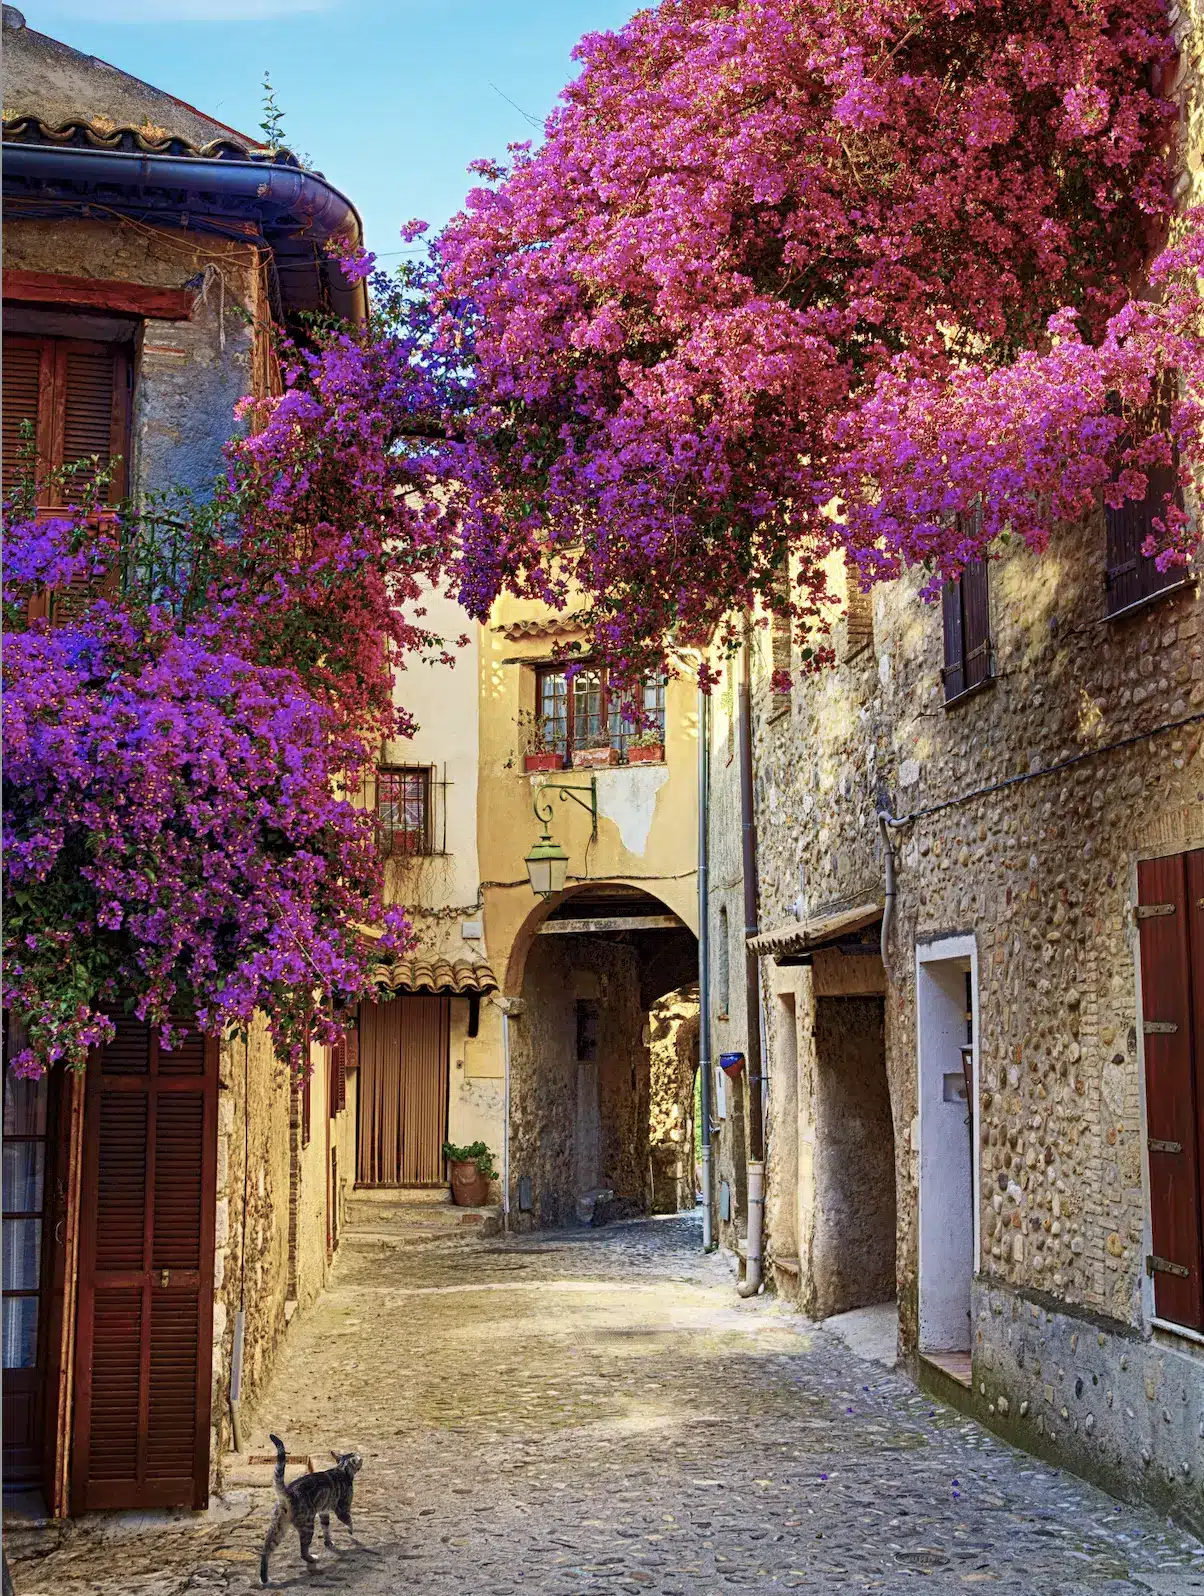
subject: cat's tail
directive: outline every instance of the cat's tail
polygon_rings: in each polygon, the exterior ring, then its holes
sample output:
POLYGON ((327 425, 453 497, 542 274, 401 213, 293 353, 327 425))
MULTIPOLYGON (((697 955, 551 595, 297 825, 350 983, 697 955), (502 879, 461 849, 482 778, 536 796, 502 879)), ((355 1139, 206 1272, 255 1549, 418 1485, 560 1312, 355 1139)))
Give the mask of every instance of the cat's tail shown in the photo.
POLYGON ((275 1446, 277 1457, 273 1479, 275 1491, 278 1497, 285 1498, 285 1473, 287 1457, 285 1446, 282 1440, 274 1434, 270 1434, 269 1438, 275 1446))

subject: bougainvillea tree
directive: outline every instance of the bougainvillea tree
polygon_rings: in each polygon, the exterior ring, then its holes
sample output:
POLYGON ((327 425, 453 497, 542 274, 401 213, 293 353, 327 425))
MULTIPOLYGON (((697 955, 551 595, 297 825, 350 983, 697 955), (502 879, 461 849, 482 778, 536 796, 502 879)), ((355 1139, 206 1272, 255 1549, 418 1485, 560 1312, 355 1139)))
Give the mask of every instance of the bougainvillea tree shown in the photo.
POLYGON ((229 447, 227 473, 208 501, 161 504, 99 524, 89 502, 49 521, 34 514, 31 481, 7 507, 4 791, 6 1007, 21 1036, 15 1066, 36 1073, 56 1059, 80 1066, 89 1044, 109 1034, 109 1013, 127 1003, 170 1036, 172 1015, 191 1014, 211 1033, 265 1011, 281 1051, 305 1068, 305 1036, 332 1037, 338 1012, 369 990, 372 956, 360 928, 385 922, 377 954, 405 945, 405 916, 381 905, 381 870, 369 817, 351 801, 382 740, 406 729, 393 700, 392 668, 410 650, 446 651, 419 627, 425 585, 438 580, 446 541, 439 502, 413 489, 426 481, 421 447, 396 445, 430 407, 431 361, 419 368, 412 343, 377 324, 359 333, 334 331, 287 353, 283 394, 244 405, 245 432, 229 447), (30 619, 30 597, 58 594, 55 620, 30 619))
MULTIPOLYGON (((790 607, 802 630, 824 616, 824 557, 843 543, 870 579, 916 561, 949 576, 1006 524, 1039 547, 1055 514, 1078 514, 1099 492, 1140 497, 1149 465, 1174 458, 1185 473, 1198 456, 1203 347, 1192 244, 1162 258, 1151 304, 1129 300, 1150 258, 1170 237, 1176 108, 1160 89, 1173 80, 1174 51, 1162 0, 667 0, 612 35, 587 37, 577 51, 583 66, 539 149, 513 148, 509 168, 480 163, 487 181, 434 246, 447 338, 472 349, 476 391, 454 494, 463 534, 462 592, 482 612, 501 585, 559 601, 573 582, 591 597, 599 647, 633 664, 672 637, 689 641, 760 597, 782 606, 780 574, 788 555, 798 580, 790 607), (985 496, 992 507, 968 537, 956 514, 985 496)), ((1189 533, 1169 510, 1160 557, 1182 559, 1189 533)))

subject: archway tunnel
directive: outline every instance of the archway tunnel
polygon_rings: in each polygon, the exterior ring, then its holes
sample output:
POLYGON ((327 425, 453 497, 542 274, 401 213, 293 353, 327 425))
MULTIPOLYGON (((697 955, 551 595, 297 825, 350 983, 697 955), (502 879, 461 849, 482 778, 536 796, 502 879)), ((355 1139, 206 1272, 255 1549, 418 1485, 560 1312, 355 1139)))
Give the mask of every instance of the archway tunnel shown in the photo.
POLYGON ((693 1154, 693 1071, 697 1040, 697 942, 693 932, 657 897, 625 883, 591 883, 566 896, 540 923, 530 942, 522 971, 521 1000, 510 1026, 510 1217, 513 1228, 565 1226, 693 1206, 695 1185, 693 1154))

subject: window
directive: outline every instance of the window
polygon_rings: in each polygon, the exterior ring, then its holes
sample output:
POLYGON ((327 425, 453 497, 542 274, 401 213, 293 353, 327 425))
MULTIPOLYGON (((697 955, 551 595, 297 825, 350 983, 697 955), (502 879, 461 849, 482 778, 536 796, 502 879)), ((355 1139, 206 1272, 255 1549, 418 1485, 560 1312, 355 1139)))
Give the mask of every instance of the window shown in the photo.
POLYGON ((721 906, 719 912, 718 920, 717 955, 717 1012, 725 1018, 730 1013, 730 954, 728 912, 726 906, 721 906))
POLYGON ((1128 500, 1116 510, 1105 505, 1106 542, 1105 613, 1110 617, 1122 614, 1184 584, 1189 577, 1187 568, 1172 564, 1162 571, 1158 570, 1155 557, 1145 555, 1142 550, 1147 538, 1160 539, 1152 523, 1155 517, 1162 518, 1168 494, 1182 508, 1182 495, 1171 467, 1162 466, 1149 469, 1145 496, 1140 500, 1128 500))
POLYGON ((616 748, 624 756, 630 739, 644 731, 657 731, 663 741, 665 721, 665 680, 661 672, 648 672, 638 692, 642 723, 637 723, 628 693, 611 688, 605 668, 585 665, 570 676, 566 667, 547 667, 538 669, 536 693, 537 712, 549 750, 570 756, 574 750, 601 747, 616 748))
POLYGON ((32 425, 39 480, 50 472, 96 457, 96 465, 81 469, 63 486, 46 483, 38 501, 48 507, 75 501, 95 478, 97 469, 119 460, 103 501, 114 505, 125 495, 129 400, 130 360, 126 346, 86 340, 6 334, 3 341, 3 476, 5 493, 11 491, 23 452, 22 422, 32 425))
POLYGON ((990 612, 987 561, 979 559, 968 561, 959 578, 945 583, 942 590, 944 661, 942 673, 945 703, 949 703, 973 691, 993 677, 993 664, 990 631, 990 612))
POLYGON ((1152 1283, 1155 1315, 1163 1321, 1204 1332, 1204 1041, 1204 848, 1184 854, 1139 862, 1137 923, 1139 932, 1152 1250, 1145 1262, 1152 1283))
POLYGON ((426 856, 434 852, 431 817, 432 773, 429 767, 383 767, 377 771, 377 821, 381 852, 386 857, 426 856))
POLYGON ((846 554, 845 559, 846 585, 846 619, 845 660, 852 659, 871 646, 873 642, 873 593, 864 591, 861 585, 860 574, 856 561, 846 554))
POLYGON ((329 1115, 332 1119, 346 1108, 346 1088, 348 1040, 344 1033, 330 1049, 329 1078, 329 1115))

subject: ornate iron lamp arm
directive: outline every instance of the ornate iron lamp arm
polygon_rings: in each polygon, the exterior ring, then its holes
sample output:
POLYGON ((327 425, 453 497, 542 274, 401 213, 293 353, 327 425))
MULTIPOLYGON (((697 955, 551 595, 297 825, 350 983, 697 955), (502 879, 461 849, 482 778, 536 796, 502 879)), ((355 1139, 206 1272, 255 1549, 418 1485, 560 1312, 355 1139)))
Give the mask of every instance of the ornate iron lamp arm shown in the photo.
POLYGON ((562 802, 569 798, 591 814, 592 835, 596 840, 598 827, 596 777, 591 777, 589 788, 565 785, 551 784, 536 788, 533 797, 533 812, 547 835, 553 816, 553 809, 550 801, 541 804, 541 797, 554 791, 558 793, 562 802), (588 800, 581 794, 588 794, 588 800))

